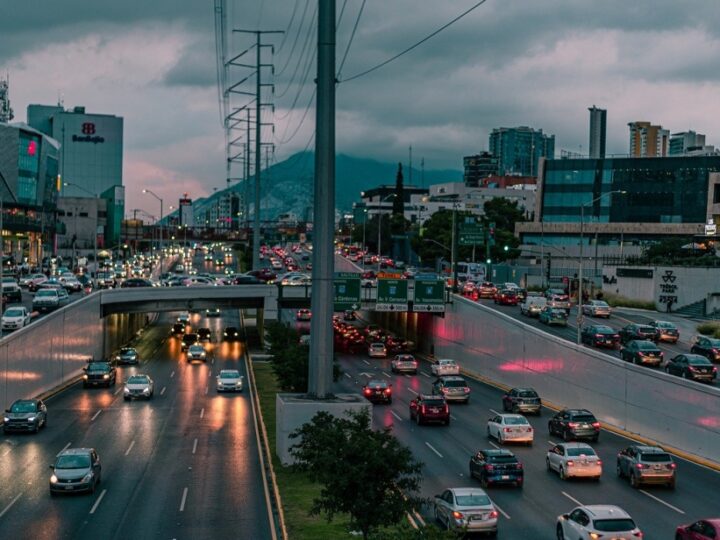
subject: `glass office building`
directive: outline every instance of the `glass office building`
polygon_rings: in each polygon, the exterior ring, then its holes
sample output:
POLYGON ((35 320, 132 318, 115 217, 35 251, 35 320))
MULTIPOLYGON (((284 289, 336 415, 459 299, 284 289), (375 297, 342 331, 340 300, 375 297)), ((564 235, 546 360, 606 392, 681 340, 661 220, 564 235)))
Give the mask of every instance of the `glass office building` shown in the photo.
POLYGON ((489 137, 489 151, 498 161, 498 175, 538 176, 538 165, 540 158, 554 158, 555 135, 544 135, 542 129, 537 130, 524 126, 509 128, 502 127, 493 129, 489 137))

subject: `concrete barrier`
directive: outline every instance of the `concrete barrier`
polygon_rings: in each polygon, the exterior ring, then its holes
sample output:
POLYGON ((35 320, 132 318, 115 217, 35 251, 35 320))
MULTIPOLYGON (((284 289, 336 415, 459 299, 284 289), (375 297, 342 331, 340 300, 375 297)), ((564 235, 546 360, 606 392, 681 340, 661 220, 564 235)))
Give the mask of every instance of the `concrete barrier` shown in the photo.
POLYGON ((659 442, 691 455, 720 463, 720 388, 698 384, 651 369, 630 364, 596 350, 571 343, 481 304, 454 295, 454 304, 448 304, 444 318, 427 314, 368 314, 372 319, 412 338, 418 336, 425 351, 440 357, 454 358, 469 372, 501 385, 534 387, 544 399, 560 407, 579 407, 589 409, 604 423, 629 433, 659 442))

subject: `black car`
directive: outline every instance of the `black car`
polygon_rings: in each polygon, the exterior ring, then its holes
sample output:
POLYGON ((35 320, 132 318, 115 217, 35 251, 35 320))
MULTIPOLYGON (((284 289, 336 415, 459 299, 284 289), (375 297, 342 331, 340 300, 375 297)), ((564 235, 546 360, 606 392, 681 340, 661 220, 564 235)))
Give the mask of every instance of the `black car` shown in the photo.
POLYGON ((264 284, 265 282, 254 276, 250 275, 238 275, 233 278, 232 282, 235 285, 258 284, 264 284))
POLYGON ((346 321, 355 321, 356 319, 356 315, 354 311, 352 310, 346 310, 343 315, 343 319, 346 321))
POLYGON ((564 409, 555 414, 548 423, 550 435, 556 435, 561 437, 566 441, 582 439, 590 439, 593 441, 598 441, 600 430, 600 424, 595 417, 590 411, 583 409, 564 409))
POLYGON ((116 382, 116 368, 109 362, 92 361, 83 369, 84 373, 82 377, 83 381, 83 387, 86 388, 90 386, 114 386, 116 382))
POLYGON ((190 346, 195 344, 199 342, 199 337, 197 333, 191 333, 187 333, 183 335, 181 342, 181 351, 186 351, 190 346))
POLYGON ((139 356, 137 350, 131 347, 122 347, 116 356, 115 359, 118 364, 138 364, 139 360, 139 356))
POLYGON ((130 278, 125 280, 121 283, 120 288, 132 288, 151 287, 153 286, 151 281, 147 279, 139 278, 130 278))
POLYGON ((541 399, 535 390, 531 388, 513 388, 503 395, 503 410, 515 413, 522 413, 526 412, 541 415, 541 399))
POLYGON ((524 477, 524 471, 522 465, 514 454, 506 449, 484 449, 479 451, 470 458, 469 467, 470 476, 478 479, 483 487, 486 488, 492 484, 511 484, 522 488, 524 477))
POLYGON ((697 381, 713 382, 716 378, 717 374, 717 369, 706 357, 695 354, 682 354, 676 356, 668 361, 665 367, 666 373, 697 381))
POLYGON ((197 332, 199 341, 202 342, 204 341, 209 342, 212 340, 212 333, 210 329, 211 328, 204 327, 203 328, 199 328, 197 332))
POLYGON ((691 348, 691 354, 698 354, 706 357, 713 362, 720 362, 720 339, 711 338, 703 336, 699 336, 691 348))
POLYGON ((186 325, 182 323, 175 323, 172 328, 171 333, 175 335, 184 335, 185 331, 186 325))
POLYGON ((363 396, 369 401, 373 403, 385 403, 389 404, 392 403, 392 391, 391 389, 392 385, 382 380, 370 380, 363 388, 363 396))
POLYGON ((239 330, 235 327, 229 326, 224 329, 223 334, 223 341, 239 341, 239 330))
POLYGON ((621 359, 640 365, 645 365, 660 366, 663 360, 664 354, 654 342, 643 340, 630 340, 627 344, 620 352, 621 359))
POLYGON ((37 433, 41 427, 46 427, 47 423, 47 409, 45 405, 41 400, 35 399, 21 399, 16 401, 5 411, 3 429, 5 434, 15 431, 29 431, 37 433))
POLYGON ((615 348, 619 345, 620 338, 617 332, 608 326, 602 325, 589 325, 582 328, 581 335, 581 341, 585 344, 597 347, 615 348))
POLYGON ((624 344, 632 340, 654 340, 656 333, 655 328, 649 325, 637 324, 629 324, 619 330, 618 333, 620 337, 620 341, 624 344))
POLYGON ((676 326, 672 323, 664 321, 654 321, 649 324, 655 329, 655 341, 662 341, 676 344, 679 339, 679 332, 676 326))

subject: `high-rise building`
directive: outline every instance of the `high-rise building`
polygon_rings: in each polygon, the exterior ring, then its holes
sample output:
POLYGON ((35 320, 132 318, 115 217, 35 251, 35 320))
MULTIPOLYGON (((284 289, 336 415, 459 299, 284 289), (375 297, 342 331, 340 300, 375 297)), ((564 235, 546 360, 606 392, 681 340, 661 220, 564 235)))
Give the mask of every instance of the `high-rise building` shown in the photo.
POLYGON ((555 135, 544 135, 542 129, 536 130, 526 126, 512 128, 501 127, 493 129, 489 138, 489 152, 498 159, 498 174, 503 175, 537 176, 539 159, 543 157, 552 159, 554 155, 555 135))
POLYGON ((673 156, 690 155, 714 151, 714 147, 705 145, 705 134, 699 134, 693 131, 687 131, 671 134, 669 142, 669 155, 673 156))
POLYGON ((600 109, 594 106, 589 108, 590 114, 589 149, 589 157, 593 159, 600 159, 605 157, 606 147, 606 121, 607 111, 604 109, 600 109))
POLYGON ((629 155, 632 157, 666 157, 668 154, 669 138, 670 138, 669 130, 665 129, 658 125, 653 125, 649 122, 645 121, 637 121, 628 124, 630 132, 629 143, 629 155))
POLYGON ((13 120, 14 116, 13 111, 10 105, 9 94, 9 81, 6 77, 6 79, 0 79, 0 123, 7 123, 13 120))
POLYGON ((482 152, 479 154, 463 157, 464 171, 464 182, 467 187, 479 187, 484 179, 490 176, 494 176, 498 174, 498 159, 489 152, 482 152))

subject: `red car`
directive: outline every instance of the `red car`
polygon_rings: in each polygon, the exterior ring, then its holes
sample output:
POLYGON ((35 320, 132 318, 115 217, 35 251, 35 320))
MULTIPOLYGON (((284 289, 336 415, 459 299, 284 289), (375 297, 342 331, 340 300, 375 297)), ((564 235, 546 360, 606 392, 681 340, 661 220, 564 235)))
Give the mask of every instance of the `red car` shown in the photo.
POLYGON ((477 288, 478 298, 484 298, 489 299, 494 297, 497 291, 497 287, 491 282, 484 282, 477 288))
POLYGON ((496 292, 494 298, 494 303, 501 305, 509 305, 516 306, 519 302, 519 298, 516 292, 512 290, 508 289, 501 289, 496 292))
POLYGON ((446 425, 450 425, 450 415, 449 408, 443 396, 439 395, 420 395, 410 402, 410 419, 415 421, 419 425, 428 422, 437 422, 446 425))
POLYGON ((720 539, 720 518, 711 518, 709 519, 699 520, 691 524, 678 526, 676 530, 676 534, 675 538, 678 540, 716 540, 720 539))

